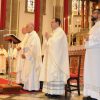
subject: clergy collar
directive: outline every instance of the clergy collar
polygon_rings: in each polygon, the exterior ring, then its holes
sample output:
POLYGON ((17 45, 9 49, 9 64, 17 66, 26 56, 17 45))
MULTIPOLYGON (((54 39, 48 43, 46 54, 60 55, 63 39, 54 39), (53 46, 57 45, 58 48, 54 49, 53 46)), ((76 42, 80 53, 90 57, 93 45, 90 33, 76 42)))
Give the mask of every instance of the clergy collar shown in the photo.
POLYGON ((55 32, 59 29, 61 28, 59 27, 58 27, 54 30, 52 31, 55 32))
POLYGON ((34 33, 34 29, 33 31, 28 34, 31 35, 34 33))

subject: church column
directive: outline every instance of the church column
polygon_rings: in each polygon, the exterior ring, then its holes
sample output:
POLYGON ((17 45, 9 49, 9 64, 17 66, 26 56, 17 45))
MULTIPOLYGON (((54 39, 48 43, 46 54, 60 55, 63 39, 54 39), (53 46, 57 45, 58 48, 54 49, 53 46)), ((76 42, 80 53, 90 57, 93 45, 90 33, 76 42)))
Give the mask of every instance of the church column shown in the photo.
POLYGON ((46 11, 46 0, 40 0, 40 22, 39 26, 40 24, 38 35, 39 33, 39 36, 41 40, 41 42, 43 42, 42 35, 43 23, 43 15, 45 15, 46 11))
POLYGON ((81 13, 82 16, 81 21, 81 28, 84 29, 84 0, 82 0, 82 4, 81 13))
POLYGON ((86 4, 85 17, 85 28, 89 28, 89 7, 90 9, 89 4, 89 0, 86 0, 86 4))
POLYGON ((40 25, 40 0, 35 0, 35 18, 34 22, 35 28, 34 28, 36 32, 40 32, 39 31, 40 26, 39 28, 40 25))
POLYGON ((64 30, 66 33, 67 35, 68 31, 68 0, 64 0, 64 30))
POLYGON ((60 0, 56 0, 55 13, 55 17, 60 18, 60 11, 61 13, 60 8, 60 0))
POLYGON ((0 0, 0 29, 4 29, 5 27, 6 15, 6 2, 8 1, 4 0, 0 0))
MULTIPOLYGON (((5 43, 5 42, 3 38, 4 33, 5 35, 5 30, 4 30, 6 27, 6 17, 7 13, 5 12, 7 12, 6 8, 7 4, 7 0, 0 0, 0 31, 1 29, 0 34, 0 45, 5 43)), ((7 47, 7 46, 6 45, 6 47, 7 47)))
POLYGON ((42 36, 43 22, 43 15, 47 14, 46 13, 46 0, 35 0, 35 12, 34 16, 35 14, 35 18, 34 22, 35 28, 34 27, 35 30, 38 34, 42 42, 42 36))
POLYGON ((19 1, 21 0, 7 0, 6 13, 7 17, 6 15, 6 31, 5 29, 6 33, 10 33, 18 35, 17 32, 18 34, 19 22, 19 1))

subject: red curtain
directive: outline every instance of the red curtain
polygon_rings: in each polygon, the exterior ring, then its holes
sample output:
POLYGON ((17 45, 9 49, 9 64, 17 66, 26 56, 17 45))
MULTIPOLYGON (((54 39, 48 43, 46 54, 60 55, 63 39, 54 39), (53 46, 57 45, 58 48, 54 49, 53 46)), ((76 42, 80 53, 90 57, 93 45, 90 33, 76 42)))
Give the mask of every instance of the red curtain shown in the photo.
POLYGON ((35 18, 34 22, 35 28, 34 28, 36 32, 39 32, 40 24, 40 0, 35 0, 35 18))
POLYGON ((0 29, 4 29, 5 27, 5 23, 6 25, 5 21, 6 23, 6 0, 0 0, 0 29))
POLYGON ((64 29, 65 27, 64 31, 66 32, 67 35, 68 31, 68 0, 64 0, 64 29))

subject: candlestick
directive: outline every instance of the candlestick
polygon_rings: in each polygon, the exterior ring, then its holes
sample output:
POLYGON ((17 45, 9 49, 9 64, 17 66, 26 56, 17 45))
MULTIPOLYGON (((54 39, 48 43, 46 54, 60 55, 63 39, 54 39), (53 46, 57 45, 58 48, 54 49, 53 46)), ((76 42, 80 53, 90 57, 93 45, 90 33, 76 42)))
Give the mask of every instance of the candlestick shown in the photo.
POLYGON ((65 24, 66 18, 64 18, 64 32, 65 30, 65 24))

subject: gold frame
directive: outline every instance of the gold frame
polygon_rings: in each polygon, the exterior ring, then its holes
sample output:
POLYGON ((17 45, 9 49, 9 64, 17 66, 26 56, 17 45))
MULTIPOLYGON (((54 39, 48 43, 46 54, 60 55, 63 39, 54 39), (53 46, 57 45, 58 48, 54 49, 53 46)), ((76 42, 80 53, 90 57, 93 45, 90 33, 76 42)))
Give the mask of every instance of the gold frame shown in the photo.
MULTIPOLYGON (((28 11, 27 8, 28 4, 28 0, 25 0, 25 12, 27 13, 31 13, 32 15, 35 11, 35 4, 34 7, 34 11, 32 12, 28 11)), ((35 3, 35 2, 34 1, 34 3, 35 3)))

